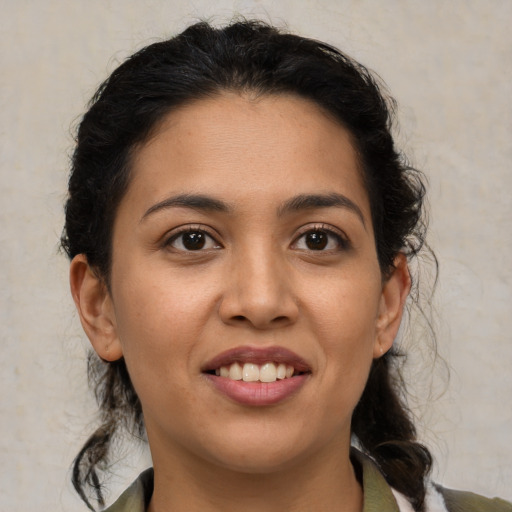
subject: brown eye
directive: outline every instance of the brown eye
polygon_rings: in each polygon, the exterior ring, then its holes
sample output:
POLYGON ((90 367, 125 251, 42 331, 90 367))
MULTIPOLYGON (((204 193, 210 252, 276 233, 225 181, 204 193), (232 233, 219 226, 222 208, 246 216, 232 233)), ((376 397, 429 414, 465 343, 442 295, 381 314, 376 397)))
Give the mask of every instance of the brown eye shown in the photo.
POLYGON ((210 235, 203 231, 199 230, 189 230, 174 234, 166 245, 170 246, 173 249, 180 251, 197 251, 220 248, 220 246, 210 235))
POLYGON ((199 250, 203 248, 205 244, 206 239, 204 234, 199 232, 191 232, 182 234, 182 243, 186 250, 199 250))
POLYGON ((300 236, 296 240, 292 246, 295 249, 306 251, 332 251, 348 249, 350 245, 349 241, 340 234, 330 229, 322 227, 322 228, 311 229, 305 232, 300 236))
POLYGON ((329 240, 327 234, 323 232, 315 231, 317 232, 310 232, 305 235, 305 243, 308 249, 313 250, 323 250, 327 245, 329 240))

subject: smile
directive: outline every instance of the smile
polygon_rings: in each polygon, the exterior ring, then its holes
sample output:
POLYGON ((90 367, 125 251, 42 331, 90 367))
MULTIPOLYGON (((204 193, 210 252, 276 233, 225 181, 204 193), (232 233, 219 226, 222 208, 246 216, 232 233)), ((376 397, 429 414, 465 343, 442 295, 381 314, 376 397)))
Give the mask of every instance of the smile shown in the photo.
POLYGON ((290 378, 294 375, 295 371, 293 366, 282 363, 267 362, 262 365, 251 363, 242 364, 235 362, 228 366, 222 366, 215 370, 215 375, 237 381, 242 380, 245 382, 260 382, 269 383, 285 379, 290 378))
POLYGON ((277 404, 298 393, 311 376, 311 367, 300 357, 287 349, 280 347, 239 347, 222 353, 206 364, 202 369, 202 373, 213 388, 222 395, 230 400, 246 406, 265 406, 277 404))

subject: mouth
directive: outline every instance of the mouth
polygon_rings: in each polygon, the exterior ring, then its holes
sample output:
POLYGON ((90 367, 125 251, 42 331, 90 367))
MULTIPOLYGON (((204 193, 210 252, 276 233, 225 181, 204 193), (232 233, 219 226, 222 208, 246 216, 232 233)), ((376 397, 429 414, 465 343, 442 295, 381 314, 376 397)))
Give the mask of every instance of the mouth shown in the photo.
POLYGON ((298 391, 306 381, 311 372, 311 367, 304 360, 294 353, 281 347, 260 348, 246 347, 240 347, 222 353, 210 361, 202 368, 202 372, 218 391, 235 401, 247 405, 270 405, 281 401, 298 391))
POLYGON ((291 378, 304 372, 297 371, 292 365, 288 364, 272 362, 267 362, 261 365, 251 362, 247 362, 242 364, 238 362, 234 362, 228 366, 224 365, 208 372, 207 373, 236 381, 272 383, 277 381, 291 378))

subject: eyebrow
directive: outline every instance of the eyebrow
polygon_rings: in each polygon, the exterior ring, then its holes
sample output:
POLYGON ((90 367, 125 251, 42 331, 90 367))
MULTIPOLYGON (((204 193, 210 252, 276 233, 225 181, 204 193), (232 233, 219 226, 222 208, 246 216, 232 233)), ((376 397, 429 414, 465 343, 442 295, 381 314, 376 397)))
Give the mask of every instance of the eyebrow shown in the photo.
POLYGON ((362 211, 354 202, 344 195, 337 193, 330 193, 328 194, 302 194, 294 197, 286 201, 278 210, 278 215, 282 216, 286 214, 303 210, 334 207, 341 208, 345 208, 351 211, 357 215, 366 228, 365 220, 362 211))
POLYGON ((232 211, 232 209, 228 204, 224 202, 206 195, 194 194, 182 194, 170 197, 150 207, 144 214, 141 219, 141 221, 152 214, 165 209, 180 207, 188 208, 208 212, 223 212, 228 213, 232 211))
MULTIPOLYGON (((281 217, 287 214, 304 210, 308 210, 333 207, 348 209, 357 215, 366 228, 365 220, 361 210, 354 202, 344 195, 337 193, 330 193, 328 194, 304 194, 298 195, 284 202, 278 209, 277 215, 281 217)), ((162 210, 179 207, 209 212, 233 213, 233 208, 225 202, 207 195, 197 194, 179 194, 165 199, 150 207, 142 216, 141 221, 152 214, 162 210)))

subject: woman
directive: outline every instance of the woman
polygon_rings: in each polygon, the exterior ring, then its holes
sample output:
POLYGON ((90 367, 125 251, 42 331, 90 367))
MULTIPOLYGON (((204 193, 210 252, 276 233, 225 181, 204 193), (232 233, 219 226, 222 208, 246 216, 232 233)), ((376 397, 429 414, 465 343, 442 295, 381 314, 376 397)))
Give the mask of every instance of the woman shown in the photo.
POLYGON ((171 40, 148 46, 123 63, 99 89, 81 123, 70 177, 63 245, 71 259, 71 290, 85 331, 99 357, 91 359, 90 366, 103 422, 74 460, 73 484, 90 509, 87 487, 94 489, 100 505, 104 505, 98 474, 105 467, 116 432, 123 427, 148 438, 154 469, 144 473, 109 511, 250 510, 512 510, 507 503, 443 489, 427 482, 432 456, 415 438, 415 429, 404 402, 393 347, 411 285, 408 262, 421 249, 425 233, 422 211, 424 188, 419 173, 408 167, 392 143, 390 109, 374 78, 366 69, 326 44, 283 33, 259 22, 239 22, 218 30, 200 22, 171 40))

